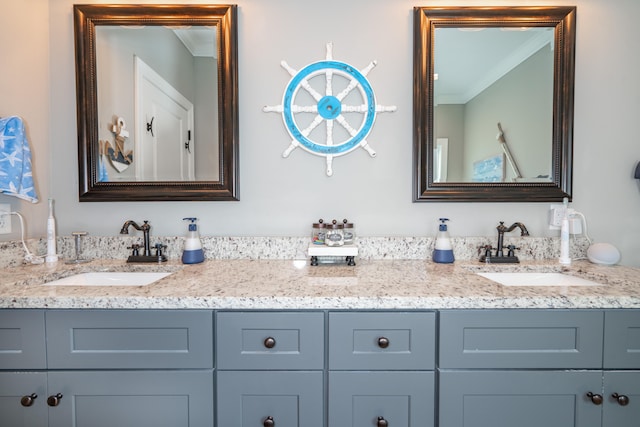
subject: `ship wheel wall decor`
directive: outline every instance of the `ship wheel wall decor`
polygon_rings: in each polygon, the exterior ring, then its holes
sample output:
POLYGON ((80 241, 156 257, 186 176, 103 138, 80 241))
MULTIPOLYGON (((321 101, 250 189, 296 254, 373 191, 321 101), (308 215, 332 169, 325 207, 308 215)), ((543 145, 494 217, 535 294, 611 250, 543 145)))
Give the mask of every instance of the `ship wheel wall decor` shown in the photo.
POLYGON ((333 174, 332 163, 334 157, 345 155, 360 147, 367 151, 371 157, 375 157, 376 153, 366 140, 373 127, 377 113, 396 111, 396 106, 377 106, 374 92, 366 76, 377 65, 376 61, 372 61, 365 69, 359 70, 347 63, 332 60, 332 43, 327 43, 326 48, 326 60, 312 63, 298 71, 289 66, 284 60, 280 64, 292 77, 284 91, 282 104, 275 106, 265 106, 262 111, 281 113, 284 124, 292 139, 288 148, 281 154, 286 159, 296 147, 300 147, 312 154, 326 157, 326 172, 329 177, 333 174), (324 94, 321 93, 320 87, 324 87, 324 94))

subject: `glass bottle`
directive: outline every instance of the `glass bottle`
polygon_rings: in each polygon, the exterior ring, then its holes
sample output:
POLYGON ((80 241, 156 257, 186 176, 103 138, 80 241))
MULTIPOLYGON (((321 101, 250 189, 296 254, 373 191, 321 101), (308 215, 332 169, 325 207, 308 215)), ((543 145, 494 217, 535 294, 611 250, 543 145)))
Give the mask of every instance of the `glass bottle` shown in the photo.
POLYGON ((327 226, 327 231, 325 241, 326 246, 340 246, 344 245, 344 237, 343 224, 339 223, 334 219, 333 222, 327 226))
POLYGON ((349 223, 347 219, 343 219, 343 223, 344 244, 349 245, 354 244, 355 240, 355 228, 353 223, 349 223))
POLYGON ((318 223, 312 223, 311 238, 311 242, 315 245, 325 245, 326 229, 326 224, 324 224, 323 219, 319 219, 318 223))

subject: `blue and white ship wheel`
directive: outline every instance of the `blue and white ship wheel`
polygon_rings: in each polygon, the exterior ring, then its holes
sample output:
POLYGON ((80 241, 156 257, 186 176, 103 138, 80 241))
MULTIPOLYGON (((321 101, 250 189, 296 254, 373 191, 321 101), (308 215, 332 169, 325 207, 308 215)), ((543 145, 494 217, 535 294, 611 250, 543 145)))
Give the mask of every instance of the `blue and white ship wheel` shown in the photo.
POLYGON ((327 46, 327 60, 311 63, 299 71, 292 69, 284 60, 280 64, 293 76, 284 91, 282 104, 277 106, 264 106, 263 111, 281 113, 286 128, 292 139, 291 143, 282 155, 286 158, 295 148, 300 147, 313 154, 325 157, 327 166, 326 172, 330 177, 333 173, 332 166, 333 158, 349 153, 359 147, 365 149, 374 158, 377 153, 368 145, 366 138, 371 131, 378 112, 396 111, 396 106, 377 106, 374 92, 366 76, 377 64, 373 60, 362 72, 347 63, 332 60, 332 46, 330 42, 327 46), (346 87, 334 95, 334 77, 345 82, 346 87), (334 126, 337 122, 345 138, 337 141, 334 126), (318 80, 324 78, 324 95, 317 90, 318 80), (326 125, 324 134, 316 128, 322 124, 326 125), (305 102, 304 97, 312 105, 300 105, 296 102, 305 102), (324 141, 317 141, 319 134, 324 136, 324 141), (349 104, 355 100, 360 102, 355 105, 349 104))

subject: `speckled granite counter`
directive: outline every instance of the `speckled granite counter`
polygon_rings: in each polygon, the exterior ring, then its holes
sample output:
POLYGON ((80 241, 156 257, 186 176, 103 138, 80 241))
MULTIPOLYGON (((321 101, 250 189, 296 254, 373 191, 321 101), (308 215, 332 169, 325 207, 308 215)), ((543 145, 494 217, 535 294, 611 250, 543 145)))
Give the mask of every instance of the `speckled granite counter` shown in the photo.
POLYGON ((570 267, 561 267, 554 261, 533 261, 515 265, 485 265, 470 261, 445 266, 422 260, 360 260, 355 268, 340 264, 296 267, 292 260, 208 260, 203 264, 184 266, 174 261, 161 265, 127 264, 121 260, 96 260, 86 264, 71 266, 60 263, 52 267, 43 265, 6 268, 0 279, 0 308, 42 308, 221 309, 435 309, 458 308, 640 308, 640 269, 616 266, 612 267, 594 265, 584 261, 574 262, 570 267), (42 286, 47 282, 81 272, 89 271, 170 271, 174 273, 148 286, 92 287, 42 286), (604 286, 556 287, 506 287, 477 275, 475 271, 562 271, 598 282, 604 286))

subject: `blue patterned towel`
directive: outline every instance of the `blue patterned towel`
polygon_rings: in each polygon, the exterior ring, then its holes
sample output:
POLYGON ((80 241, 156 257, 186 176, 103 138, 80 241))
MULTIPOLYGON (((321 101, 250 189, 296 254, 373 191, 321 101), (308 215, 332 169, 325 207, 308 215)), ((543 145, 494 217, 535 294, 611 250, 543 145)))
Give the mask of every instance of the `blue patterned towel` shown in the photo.
POLYGON ((14 196, 35 203, 39 201, 36 193, 32 174, 31 151, 25 134, 23 121, 20 117, 14 116, 12 117, 0 118, 0 192, 5 194, 14 196))

